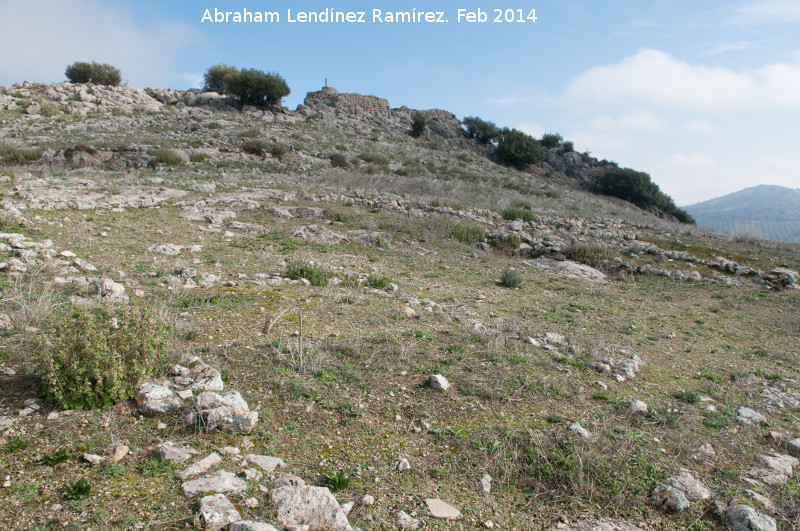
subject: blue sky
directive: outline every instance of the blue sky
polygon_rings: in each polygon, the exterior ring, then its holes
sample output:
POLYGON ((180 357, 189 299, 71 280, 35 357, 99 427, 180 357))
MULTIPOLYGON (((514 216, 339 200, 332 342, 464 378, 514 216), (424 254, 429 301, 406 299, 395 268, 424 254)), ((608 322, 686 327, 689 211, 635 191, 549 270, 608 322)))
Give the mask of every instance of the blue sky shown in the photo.
POLYGON ((116 64, 132 87, 196 88, 208 66, 223 63, 281 73, 293 89, 285 104, 294 109, 307 92, 320 88, 326 77, 341 91, 374 94, 388 99, 392 107, 443 108, 459 116, 474 115, 537 135, 555 131, 574 141, 578 149, 648 173, 679 204, 689 204, 762 183, 800 188, 800 36, 800 0, 709 1, 659 0, 597 0, 593 1, 511 0, 507 2, 372 2, 264 1, 36 0, 3 3, 0 23, 0 83, 61 81, 65 65, 77 60, 94 60, 116 64), (373 11, 444 11, 448 24, 304 24, 287 22, 287 11, 319 11, 327 8, 343 11, 373 11), (202 23, 204 11, 278 11, 282 22, 270 24, 202 23), (493 23, 495 8, 536 12, 536 23, 493 23), (485 11, 487 23, 456 22, 458 9, 485 11))

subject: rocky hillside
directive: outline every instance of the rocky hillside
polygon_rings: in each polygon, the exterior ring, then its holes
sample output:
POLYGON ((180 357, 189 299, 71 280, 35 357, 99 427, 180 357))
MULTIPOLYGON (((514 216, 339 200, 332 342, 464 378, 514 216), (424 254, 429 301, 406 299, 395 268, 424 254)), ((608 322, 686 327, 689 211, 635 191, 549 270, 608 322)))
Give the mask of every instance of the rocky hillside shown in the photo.
POLYGON ((800 242, 800 190, 771 185, 761 185, 742 190, 731 194, 686 207, 687 211, 694 216, 700 226, 731 234, 779 241, 800 242))
POLYGON ((484 146, 466 138, 453 114, 427 109, 428 126, 420 138, 410 137, 413 110, 392 108, 381 97, 314 91, 297 110, 242 108, 218 94, 29 83, 0 89, 0 273, 0 471, 0 520, 12 529, 441 529, 464 528, 601 530, 720 529, 795 529, 800 513, 800 353, 800 249, 791 245, 721 237, 655 216, 622 201, 592 194, 584 185, 599 162, 559 148, 523 172, 496 165, 484 146))

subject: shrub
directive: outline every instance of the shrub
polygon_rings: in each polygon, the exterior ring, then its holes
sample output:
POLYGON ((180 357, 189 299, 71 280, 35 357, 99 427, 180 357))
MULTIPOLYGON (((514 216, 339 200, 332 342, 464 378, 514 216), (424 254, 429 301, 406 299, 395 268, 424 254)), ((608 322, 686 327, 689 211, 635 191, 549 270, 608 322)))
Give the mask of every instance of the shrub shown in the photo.
POLYGON ((270 154, 274 157, 278 158, 288 153, 289 152, 289 148, 286 144, 278 142, 273 144, 270 148, 270 154))
POLYGON ((13 165, 22 165, 39 160, 41 157, 41 152, 34 149, 22 149, 14 147, 3 146, 0 150, 0 155, 2 155, 2 160, 4 164, 13 165))
POLYGON ((493 122, 485 121, 477 117, 465 117, 463 123, 466 129, 465 135, 469 138, 473 138, 485 144, 492 143, 499 137, 500 133, 499 129, 493 122))
POLYGON ((82 477, 73 482, 67 482, 63 490, 62 496, 67 499, 79 500, 89 497, 92 487, 90 479, 82 477))
POLYGON ((167 327, 158 314, 150 308, 135 305, 115 313, 109 304, 103 304, 96 309, 74 308, 63 313, 50 341, 39 343, 38 362, 43 382, 42 392, 45 398, 64 409, 109 407, 118 402, 132 397, 136 386, 144 377, 164 368, 167 360, 167 327))
POLYGON ((156 149, 148 153, 153 157, 150 165, 155 166, 161 164, 165 164, 169 166, 176 166, 182 163, 181 157, 174 151, 170 149, 156 149))
POLYGON ((350 478, 345 472, 341 470, 335 473, 329 471, 323 475, 323 482, 330 490, 335 492, 337 491, 346 489, 350 483, 350 478))
POLYGON ((451 235, 455 240, 468 245, 472 245, 484 241, 486 234, 485 228, 479 225, 464 223, 458 223, 451 230, 451 235))
POLYGON ((571 141, 567 141, 563 143, 563 148, 565 153, 573 152, 574 150, 574 143, 571 141))
POLYGON ((209 155, 205 153, 193 153, 190 157, 190 161, 193 163, 200 163, 204 162, 210 158, 210 155, 209 155))
POLYGON ((614 254, 611 250, 594 244, 579 244, 571 246, 564 251, 565 256, 569 259, 576 262, 593 267, 600 261, 613 258, 614 254))
POLYGON ((255 128, 248 129, 242 130, 237 133, 237 136, 241 138, 257 138, 261 136, 261 130, 255 128))
POLYGON ((534 214, 531 210, 523 208, 513 207, 509 207, 504 209, 501 214, 504 219, 510 221, 517 220, 521 220, 525 222, 533 221, 535 219, 534 214))
POLYGON ((359 158, 364 161, 370 163, 374 163, 380 166, 387 166, 389 163, 389 159, 382 154, 375 152, 364 152, 359 155, 359 158))
POLYGON ((515 288, 520 287, 523 281, 517 270, 511 267, 508 267, 502 271, 500 281, 500 285, 504 287, 511 288, 515 288))
POLYGON ((334 167, 347 169, 351 166, 346 156, 340 153, 335 153, 330 156, 331 164, 334 167))
POLYGON ((236 96, 241 100, 242 104, 260 107, 267 105, 274 105, 290 94, 290 90, 285 80, 278 73, 266 73, 260 70, 252 69, 243 69, 238 74, 229 76, 227 80, 229 87, 230 94, 236 96))
POLYGON ((313 286, 318 286, 322 287, 327 286, 330 276, 329 272, 316 265, 313 265, 306 262, 291 262, 287 268, 286 277, 294 280, 305 279, 313 286))
POLYGON ((239 73, 239 69, 237 67, 224 64, 219 64, 209 68, 204 75, 204 85, 203 90, 209 92, 216 92, 220 94, 226 94, 230 93, 228 82, 231 78, 239 73))
POLYGON ((392 279, 387 276, 377 276, 370 274, 366 280, 366 284, 371 287, 379 289, 383 289, 391 283, 392 283, 392 279))
POLYGON ((661 191, 657 184, 652 182, 649 174, 628 168, 621 168, 612 162, 605 166, 602 176, 598 179, 598 183, 603 193, 617 197, 630 202, 644 209, 655 208, 674 217, 684 223, 695 223, 693 217, 675 205, 672 199, 661 191))
POLYGON ((412 117, 412 124, 411 135, 416 138, 420 137, 424 131, 427 126, 427 118, 422 112, 416 111, 412 117))
POLYGON ((555 147, 559 145, 563 142, 563 138, 560 134, 556 133, 546 133, 541 137, 540 143, 543 147, 548 149, 555 147))
POLYGON ((252 139, 243 143, 242 150, 246 153, 258 156, 262 156, 266 153, 268 148, 268 144, 265 140, 261 139, 252 139))
POLYGON ((520 246, 522 242, 520 237, 514 233, 508 233, 498 237, 494 237, 489 241, 490 245, 500 252, 508 255, 512 255, 514 250, 520 246))
POLYGON ((500 135, 496 153, 499 160, 502 163, 520 168, 544 159, 545 155, 544 151, 538 141, 526 133, 513 129, 504 128, 500 135))
POLYGON ((117 86, 121 83, 122 79, 120 70, 113 66, 105 63, 101 64, 96 62, 89 63, 83 62, 76 62, 66 67, 65 74, 68 80, 73 83, 92 83, 100 85, 117 86))

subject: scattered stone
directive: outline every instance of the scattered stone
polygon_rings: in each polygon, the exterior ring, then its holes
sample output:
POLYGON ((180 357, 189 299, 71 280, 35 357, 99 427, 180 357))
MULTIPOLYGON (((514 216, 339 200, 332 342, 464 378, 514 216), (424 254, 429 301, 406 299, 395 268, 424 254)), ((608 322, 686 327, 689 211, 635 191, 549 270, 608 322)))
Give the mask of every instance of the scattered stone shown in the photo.
POLYGON ((0 416, 0 431, 5 430, 9 428, 13 425, 14 421, 13 419, 6 417, 4 417, 0 416))
POLYGON ((173 244, 165 243, 160 244, 156 244, 149 247, 148 251, 153 253, 166 255, 167 256, 176 256, 180 255, 182 247, 173 244))
POLYGON ((171 461, 175 463, 184 463, 198 453, 196 449, 178 446, 171 441, 165 441, 154 448, 155 451, 163 461, 171 461))
POLYGON ((418 529, 420 525, 420 521, 412 517, 404 511, 400 510, 397 514, 397 526, 403 529, 407 529, 414 530, 418 529))
POLYGON ((790 455, 800 458, 800 438, 796 438, 786 443, 786 448, 790 455))
POLYGON ((761 391, 761 396, 765 403, 769 406, 781 409, 786 408, 796 408, 800 407, 800 394, 794 394, 787 392, 775 387, 767 386, 761 391))
POLYGON ((741 504, 730 507, 725 514, 725 523, 729 531, 777 531, 777 525, 774 519, 757 511, 749 506, 741 504))
POLYGON ((395 469, 402 473, 406 471, 411 470, 411 466, 407 458, 401 458, 396 464, 395 469))
POLYGON ((366 507, 374 505, 375 501, 374 497, 368 494, 365 494, 358 499, 358 504, 366 507))
POLYGON ((187 481, 182 484, 184 495, 190 498, 195 497, 201 494, 212 492, 213 493, 240 492, 247 490, 247 483, 242 479, 237 477, 233 473, 225 471, 219 471, 214 474, 206 477, 187 481))
POLYGON ((100 464, 101 462, 105 461, 106 457, 94 454, 84 453, 81 458, 94 465, 100 464))
POLYGON ((671 486, 657 486, 652 493, 652 497, 656 504, 665 509, 677 512, 687 509, 689 506, 689 502, 683 492, 671 486))
POLYGON ((713 447, 710 443, 703 443, 697 450, 698 453, 710 457, 715 457, 716 453, 713 447))
POLYGON ((348 530, 352 529, 345 514, 328 488, 323 487, 304 486, 300 487, 282 487, 274 490, 270 496, 271 500, 277 511, 277 523, 282 527, 301 525, 308 525, 310 529, 348 530))
POLYGON ((741 424, 751 426, 755 424, 760 424, 766 422, 767 420, 765 416, 747 407, 739 407, 736 411, 736 415, 735 420, 741 424))
POLYGON ((320 244, 329 245, 349 242, 349 239, 343 235, 330 230, 323 226, 313 225, 307 225, 294 230, 293 237, 320 244))
POLYGON ((241 521, 231 524, 229 531, 278 531, 278 529, 271 525, 266 523, 250 521, 241 521))
POLYGON ((99 271, 96 267, 85 260, 80 258, 75 258, 72 262, 73 265, 78 268, 81 272, 86 273, 93 273, 99 271))
POLYGON ((181 406, 181 400, 168 388, 153 382, 145 382, 139 386, 136 395, 136 401, 141 413, 147 415, 155 415, 172 413, 179 410, 181 406))
POLYGON ((355 506, 355 502, 353 501, 349 501, 351 502, 344 503, 340 505, 341 510, 348 516, 354 507, 355 506))
POLYGON ((256 482, 261 480, 264 474, 260 470, 253 468, 247 468, 242 471, 244 477, 247 481, 251 481, 256 482))
POLYGON ((480 479, 480 483, 482 491, 487 493, 491 493, 492 476, 488 474, 486 474, 480 479))
POLYGON ((269 473, 273 472, 276 468, 285 468, 286 466, 285 462, 279 458, 253 454, 247 454, 242 462, 243 466, 252 466, 257 467, 264 472, 269 473))
POLYGON ((646 403, 640 400, 629 400, 629 404, 628 413, 633 415, 636 414, 648 414, 648 407, 646 403))
POLYGON ((576 434, 585 439, 590 439, 591 435, 589 431, 577 422, 572 422, 568 428, 569 431, 576 434))
POLYGON ((184 423, 191 425, 197 425, 209 431, 221 430, 233 433, 250 433, 258 420, 258 412, 252 412, 238 391, 229 391, 221 395, 210 391, 199 394, 195 405, 184 412, 184 423))
POLYGON ((758 493, 750 489, 745 489, 744 494, 749 498, 762 504, 766 510, 774 514, 777 510, 775 503, 770 499, 765 496, 758 493))
POLYGON ((297 476, 290 474, 286 474, 274 479, 273 484, 277 487, 300 487, 305 485, 305 481, 301 478, 297 476))
POLYGON ((436 375, 431 375, 429 381, 431 389, 445 391, 450 387, 450 383, 443 375, 439 374, 434 374, 436 375))
POLYGON ((407 305, 404 305, 400 311, 401 314, 408 318, 412 318, 416 316, 417 315, 414 309, 407 305))
POLYGON ((118 444, 113 447, 112 460, 113 463, 117 463, 124 459, 128 454, 130 450, 128 446, 120 444, 118 444))
POLYGON ((233 504, 222 494, 216 494, 203 497, 199 502, 199 509, 200 515, 209 531, 219 531, 226 528, 231 524, 241 520, 241 516, 233 504))
POLYGON ((434 517, 443 519, 454 520, 460 519, 462 516, 461 512, 451 505, 437 498, 438 499, 426 499, 425 502, 429 510, 434 517))
POLYGON ((692 501, 699 501, 706 500, 711 498, 711 493, 707 487, 701 482, 696 479, 686 470, 682 469, 679 475, 671 478, 668 481, 670 486, 684 493, 687 500, 692 501))
POLYGON ((546 258, 541 258, 535 260, 522 262, 527 266, 550 270, 568 277, 588 280, 594 282, 602 282, 606 281, 606 275, 598 270, 588 266, 567 260, 560 261, 546 258))
POLYGON ((222 458, 216 453, 211 453, 211 454, 200 460, 183 470, 178 472, 175 474, 178 479, 184 480, 206 473, 214 466, 222 462, 222 458))

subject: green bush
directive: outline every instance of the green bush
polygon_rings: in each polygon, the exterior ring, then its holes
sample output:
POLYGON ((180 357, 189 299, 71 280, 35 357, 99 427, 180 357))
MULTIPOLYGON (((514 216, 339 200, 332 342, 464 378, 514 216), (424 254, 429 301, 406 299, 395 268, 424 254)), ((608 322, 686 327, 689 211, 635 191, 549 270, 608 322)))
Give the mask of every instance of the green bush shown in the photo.
POLYGON ((113 66, 105 63, 101 64, 96 62, 89 63, 83 62, 76 62, 66 67, 65 74, 68 80, 72 83, 92 83, 100 85, 116 86, 120 85, 122 78, 120 70, 113 66))
POLYGON ((551 148, 556 147, 563 142, 563 138, 560 134, 556 133, 546 133, 541 137, 540 143, 543 147, 548 149, 551 148))
POLYGON ((609 249, 593 244, 580 244, 571 246, 564 251, 566 257, 571 260, 592 267, 596 266, 601 260, 609 260, 614 257, 614 253, 609 249))
POLYGON ((286 277, 294 280, 305 279, 309 281, 311 285, 323 287, 328 285, 330 274, 329 272, 316 265, 313 265, 306 262, 293 262, 288 265, 285 275, 286 277))
POLYGON ((105 303, 95 309, 75 308, 64 312, 50 340, 40 342, 37 359, 43 382, 42 393, 46 399, 63 409, 109 407, 134 395, 136 385, 147 376, 165 368, 167 360, 167 326, 154 310, 143 306, 133 306, 114 312, 110 305, 105 303))
POLYGON ((681 222, 695 224, 694 218, 689 214, 675 205, 672 198, 662 192, 656 183, 652 182, 649 174, 628 168, 621 168, 613 163, 608 163, 604 168, 603 175, 596 181, 603 193, 617 197, 630 202, 644 209, 655 208, 665 213, 673 216, 681 222))
POLYGON ((284 143, 278 142, 271 145, 270 150, 270 154, 274 157, 278 158, 288 153, 290 148, 284 143))
POLYGON ((340 153, 335 153, 330 156, 331 164, 334 167, 346 169, 350 168, 350 164, 346 156, 340 153))
POLYGON ((261 131, 256 128, 251 128, 249 129, 241 130, 237 132, 237 136, 241 138, 257 138, 261 136, 261 131))
POLYGON ((0 154, 2 157, 3 164, 10 165, 22 165, 39 160, 41 157, 41 152, 35 149, 22 149, 14 147, 2 146, 4 147, 0 147, 0 154))
POLYGON ((360 159, 366 162, 376 164, 380 166, 388 166, 389 162, 388 158, 382 154, 375 152, 364 152, 359 155, 360 159))
POLYGON ((508 267, 502 271, 500 281, 501 286, 514 289, 522 285, 523 281, 517 270, 511 267, 508 267))
POLYGON ((252 139, 243 143, 242 150, 246 153, 258 156, 263 156, 267 152, 269 145, 265 140, 261 139, 252 139))
POLYGON ((383 289, 391 283, 392 283, 392 279, 387 276, 377 276, 370 274, 366 280, 366 284, 371 287, 379 289, 383 289))
POLYGON ((78 500, 86 498, 89 496, 92 488, 91 482, 87 477, 82 477, 73 482, 67 482, 63 490, 62 496, 67 499, 78 500))
POLYGON ((220 94, 229 94, 230 90, 228 84, 228 80, 239 73, 239 69, 237 67, 224 64, 219 64, 209 68, 204 75, 204 85, 203 90, 209 92, 216 92, 220 94))
POLYGON ((156 149, 149 152, 153 159, 150 164, 153 166, 157 166, 160 164, 165 164, 169 166, 176 166, 182 163, 181 157, 174 151, 170 149, 156 149))
POLYGON ((522 168, 527 165, 543 160, 545 157, 545 153, 538 141, 526 133, 513 129, 504 128, 500 135, 496 153, 500 162, 515 167, 522 168))
POLYGON ((463 123, 466 129, 465 133, 467 137, 476 139, 482 143, 486 144, 494 142, 500 136, 500 130, 493 122, 485 121, 477 117, 465 117, 463 123))
POLYGON ((412 124, 411 135, 416 138, 420 137, 424 131, 427 126, 427 118, 422 112, 416 111, 412 117, 412 124))
POLYGON ((190 157, 190 162, 195 163, 200 163, 204 162, 210 158, 210 155, 209 155, 205 153, 193 153, 190 157))
POLYGON ((521 220, 525 222, 533 221, 535 217, 534 213, 530 210, 525 208, 513 207, 509 207, 504 209, 501 214, 504 219, 510 221, 517 220, 521 220))
POLYGON ((452 227, 450 234, 452 238, 467 245, 472 245, 485 240, 486 234, 485 228, 479 225, 468 223, 459 223, 452 227))
POLYGON ((565 153, 572 152, 574 151, 574 143, 571 141, 567 141, 563 143, 563 148, 565 153))

